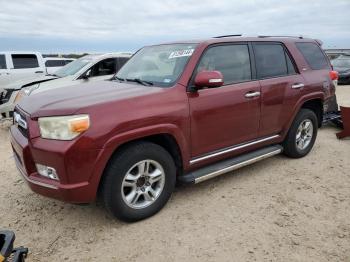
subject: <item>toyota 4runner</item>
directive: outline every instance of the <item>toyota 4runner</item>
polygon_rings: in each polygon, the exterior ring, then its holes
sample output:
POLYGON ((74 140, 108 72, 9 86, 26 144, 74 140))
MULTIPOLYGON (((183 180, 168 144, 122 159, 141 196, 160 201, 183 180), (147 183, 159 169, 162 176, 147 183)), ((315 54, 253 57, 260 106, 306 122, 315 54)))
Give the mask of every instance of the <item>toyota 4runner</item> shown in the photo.
POLYGON ((288 157, 299 158, 308 154, 314 145, 318 128, 322 124, 323 113, 328 110, 330 101, 334 101, 337 73, 333 71, 329 61, 320 47, 320 41, 299 37, 222 37, 201 41, 179 42, 145 47, 138 51, 111 80, 80 85, 70 89, 62 88, 39 93, 25 98, 17 105, 11 130, 11 141, 18 169, 33 191, 46 196, 74 203, 87 203, 99 198, 113 215, 126 221, 136 221, 153 215, 163 207, 171 196, 177 181, 183 183, 198 183, 282 152, 288 157))

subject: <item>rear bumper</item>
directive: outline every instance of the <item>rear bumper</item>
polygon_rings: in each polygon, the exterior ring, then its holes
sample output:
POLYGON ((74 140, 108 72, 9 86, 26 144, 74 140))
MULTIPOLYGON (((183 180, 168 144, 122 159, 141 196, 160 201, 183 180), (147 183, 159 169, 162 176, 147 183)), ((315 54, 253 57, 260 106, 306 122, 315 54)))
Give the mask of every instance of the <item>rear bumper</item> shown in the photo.
MULTIPOLYGON (((28 140, 19 130, 16 125, 10 128, 11 139, 11 143, 17 168, 24 179, 32 191, 44 196, 72 203, 86 203, 94 201, 98 185, 89 182, 95 162, 96 155, 98 155, 98 149, 95 154, 89 151, 86 155, 72 153, 77 157, 71 155, 73 148, 64 145, 65 141, 62 141, 62 144, 59 148, 55 147, 48 148, 47 144, 52 141, 38 141, 34 142, 28 140), (52 167, 57 170, 60 181, 53 180, 42 176, 36 171, 35 162, 52 167)), ((36 139, 42 140, 40 137, 36 139)))

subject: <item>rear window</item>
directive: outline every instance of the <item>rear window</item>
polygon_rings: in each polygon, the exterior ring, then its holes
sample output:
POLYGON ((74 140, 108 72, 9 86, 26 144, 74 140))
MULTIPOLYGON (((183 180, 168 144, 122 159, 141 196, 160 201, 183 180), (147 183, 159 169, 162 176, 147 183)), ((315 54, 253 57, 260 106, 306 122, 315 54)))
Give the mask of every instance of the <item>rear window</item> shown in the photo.
POLYGON ((314 43, 296 43, 297 47, 304 57, 306 61, 313 70, 330 69, 330 67, 325 56, 321 50, 319 46, 314 43))
POLYGON ((15 69, 34 68, 39 67, 38 60, 35 54, 13 54, 12 57, 14 69, 15 69))
POLYGON ((0 55, 0 69, 6 69, 7 68, 6 63, 5 55, 0 55))
POLYGON ((65 60, 48 60, 45 62, 45 66, 48 67, 60 67, 65 65, 65 63, 66 65, 65 60))
POLYGON ((295 74, 295 70, 289 57, 286 53, 282 45, 277 43, 256 43, 254 46, 254 51, 256 59, 256 63, 258 78, 265 78, 278 77, 288 75, 290 70, 290 74, 295 74))

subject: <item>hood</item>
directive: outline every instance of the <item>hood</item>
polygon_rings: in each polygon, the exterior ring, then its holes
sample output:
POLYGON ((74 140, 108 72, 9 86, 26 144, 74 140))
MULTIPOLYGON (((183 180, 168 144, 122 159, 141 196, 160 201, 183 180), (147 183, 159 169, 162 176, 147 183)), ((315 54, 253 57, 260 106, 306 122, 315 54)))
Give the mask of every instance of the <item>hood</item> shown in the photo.
POLYGON ((5 86, 4 89, 11 89, 18 90, 24 87, 32 85, 39 83, 41 83, 52 80, 56 79, 59 77, 48 75, 44 76, 28 78, 24 79, 13 82, 5 86))
POLYGON ((18 106, 33 117, 49 116, 68 115, 76 113, 80 109, 86 108, 100 104, 105 104, 118 101, 159 92, 161 92, 164 88, 145 86, 128 83, 121 83, 113 81, 100 81, 102 82, 87 83, 74 86, 74 88, 68 86, 47 91, 25 97, 19 102, 18 106))
POLYGON ((73 81, 75 77, 76 76, 64 76, 66 77, 56 78, 51 80, 53 81, 41 82, 38 88, 33 90, 30 95, 35 94, 57 88, 59 88, 70 85, 71 86, 76 84, 80 84, 80 82, 78 81, 73 81))

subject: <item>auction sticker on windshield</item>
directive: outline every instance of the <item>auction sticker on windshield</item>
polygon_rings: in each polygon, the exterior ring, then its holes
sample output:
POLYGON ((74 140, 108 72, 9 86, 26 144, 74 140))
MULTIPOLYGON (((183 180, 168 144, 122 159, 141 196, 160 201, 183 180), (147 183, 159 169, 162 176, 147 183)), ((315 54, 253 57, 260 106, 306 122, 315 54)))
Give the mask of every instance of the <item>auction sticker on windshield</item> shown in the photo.
POLYGON ((181 57, 191 56, 193 54, 194 50, 195 49, 187 49, 185 50, 180 50, 171 52, 170 56, 169 54, 169 59, 181 57))

